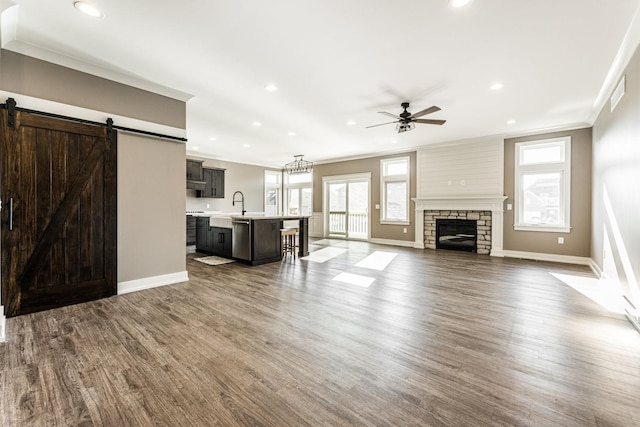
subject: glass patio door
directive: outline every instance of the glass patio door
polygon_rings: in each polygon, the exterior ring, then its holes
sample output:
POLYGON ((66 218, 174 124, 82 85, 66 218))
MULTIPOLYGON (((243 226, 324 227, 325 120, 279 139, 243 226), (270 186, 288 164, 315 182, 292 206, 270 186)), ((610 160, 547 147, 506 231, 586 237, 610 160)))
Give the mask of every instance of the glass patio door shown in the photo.
POLYGON ((348 179, 328 181, 325 186, 328 210, 325 214, 325 219, 328 226, 327 232, 329 237, 340 237, 360 239, 368 239, 369 235, 369 179, 361 178, 348 179))

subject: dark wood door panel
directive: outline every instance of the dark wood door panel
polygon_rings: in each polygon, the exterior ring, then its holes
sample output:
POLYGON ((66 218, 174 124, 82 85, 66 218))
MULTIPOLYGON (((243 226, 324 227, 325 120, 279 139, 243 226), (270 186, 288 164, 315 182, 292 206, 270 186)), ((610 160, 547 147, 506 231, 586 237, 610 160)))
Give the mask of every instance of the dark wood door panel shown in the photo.
MULTIPOLYGON (((109 141, 104 128, 18 112, 16 129, 5 127, 7 112, 3 111, 2 127, 0 189, 3 200, 13 199, 14 230, 2 230, 3 301, 7 301, 6 315, 11 316, 116 294, 116 140, 109 141)), ((7 222, 4 210, 2 216, 3 223, 7 222)))

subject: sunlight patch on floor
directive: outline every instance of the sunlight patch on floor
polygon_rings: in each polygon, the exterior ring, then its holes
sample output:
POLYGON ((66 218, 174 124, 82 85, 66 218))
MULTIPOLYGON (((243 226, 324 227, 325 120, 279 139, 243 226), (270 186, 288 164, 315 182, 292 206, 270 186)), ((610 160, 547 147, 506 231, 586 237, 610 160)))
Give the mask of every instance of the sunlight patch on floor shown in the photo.
POLYGON ((596 278, 583 277, 579 276, 562 274, 550 273, 550 274, 574 289, 612 313, 624 314, 624 301, 622 297, 622 291, 618 285, 610 281, 600 280, 596 278))
POLYGON ((348 273, 341 273, 333 279, 340 282, 358 286, 363 287, 369 287, 375 280, 375 278, 364 276, 348 273))
POLYGON ((307 256, 300 258, 302 260, 310 261, 314 262, 323 263, 342 254, 346 252, 347 250, 343 248, 327 247, 322 249, 312 252, 307 256))
POLYGON ((397 255, 396 253, 386 252, 380 251, 376 251, 371 254, 356 264, 356 267, 359 267, 383 271, 389 264, 397 255))

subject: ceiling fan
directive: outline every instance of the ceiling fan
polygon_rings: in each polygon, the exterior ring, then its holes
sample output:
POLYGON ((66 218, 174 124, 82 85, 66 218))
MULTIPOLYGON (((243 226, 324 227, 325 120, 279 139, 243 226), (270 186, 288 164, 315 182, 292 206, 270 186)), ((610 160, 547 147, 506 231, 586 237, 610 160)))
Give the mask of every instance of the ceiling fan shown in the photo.
POLYGON ((386 112, 379 112, 379 113, 398 119, 392 122, 383 123, 365 127, 370 128, 388 124, 397 123, 396 130, 399 133, 414 129, 415 123, 439 125, 443 125, 447 120, 427 119, 420 119, 418 118, 441 110, 436 106, 429 107, 414 114, 409 113, 407 110, 409 107, 409 102, 404 102, 400 105, 404 110, 399 116, 386 112))

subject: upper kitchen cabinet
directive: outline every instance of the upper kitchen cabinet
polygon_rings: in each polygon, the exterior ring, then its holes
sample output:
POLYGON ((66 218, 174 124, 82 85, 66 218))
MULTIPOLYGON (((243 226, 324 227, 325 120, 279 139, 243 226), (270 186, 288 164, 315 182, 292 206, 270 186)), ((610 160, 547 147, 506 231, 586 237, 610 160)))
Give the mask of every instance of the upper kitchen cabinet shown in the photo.
POLYGON ((197 191, 197 197, 210 198, 225 198, 225 169, 215 168, 203 168, 203 176, 205 183, 204 191, 197 191))
POLYGON ((205 191, 206 185, 204 179, 203 166, 202 168, 203 161, 199 160, 186 159, 186 188, 191 189, 198 190, 198 192, 205 191))

